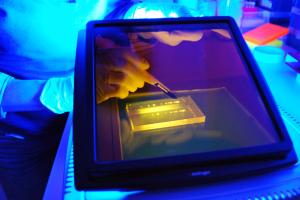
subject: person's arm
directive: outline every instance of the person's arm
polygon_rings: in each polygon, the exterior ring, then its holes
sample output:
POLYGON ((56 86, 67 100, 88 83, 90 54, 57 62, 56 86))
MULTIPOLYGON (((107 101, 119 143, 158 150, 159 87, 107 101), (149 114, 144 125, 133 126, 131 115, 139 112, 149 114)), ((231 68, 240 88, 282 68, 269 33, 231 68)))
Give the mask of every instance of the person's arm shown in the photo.
POLYGON ((6 74, 0 72, 0 119, 6 117, 6 113, 3 109, 2 105, 4 93, 6 89, 7 84, 11 81, 12 77, 6 74))
POLYGON ((57 77, 51 78, 47 80, 22 80, 11 78, 6 74, 0 73, 0 83, 2 76, 2 80, 8 80, 7 82, 1 81, 6 84, 0 84, 0 93, 2 90, 2 96, 0 95, 0 108, 1 114, 0 118, 5 118, 7 112, 37 111, 46 109, 50 110, 55 113, 59 114, 69 112, 73 109, 73 89, 74 85, 73 80, 73 75, 68 76, 64 77, 57 77), (10 78, 9 80, 5 78, 10 78), (1 87, 3 88, 1 91, 1 87))
POLYGON ((46 82, 46 80, 25 80, 13 79, 11 80, 10 80, 5 89, 2 101, 2 108, 4 112, 11 112, 30 111, 34 111, 46 109, 47 108, 41 104, 40 100, 40 96, 46 82))

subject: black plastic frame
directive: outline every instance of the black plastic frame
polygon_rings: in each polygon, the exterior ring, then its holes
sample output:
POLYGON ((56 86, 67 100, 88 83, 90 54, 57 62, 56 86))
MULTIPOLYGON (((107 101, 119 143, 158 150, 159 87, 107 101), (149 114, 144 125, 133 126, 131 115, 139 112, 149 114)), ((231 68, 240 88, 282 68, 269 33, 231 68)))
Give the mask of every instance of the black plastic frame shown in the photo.
MULTIPOLYGON (((112 188, 116 189, 125 188, 133 188, 158 187, 157 180, 158 178, 163 186, 169 182, 171 177, 176 181, 196 182, 215 180, 228 176, 232 177, 240 174, 254 172, 291 164, 296 162, 296 158, 290 155, 293 149, 292 143, 277 109, 268 87, 234 20, 229 17, 205 17, 199 18, 162 19, 136 20, 98 21, 89 22, 86 31, 79 32, 75 71, 74 124, 75 183, 76 188, 80 190, 112 188), (249 71, 261 96, 273 123, 279 135, 280 141, 279 143, 256 147, 250 147, 237 150, 229 150, 188 155, 160 158, 156 158, 108 163, 100 163, 95 161, 95 144, 94 139, 96 131, 95 95, 94 50, 94 28, 98 27, 131 26, 173 24, 196 24, 194 23, 205 24, 215 23, 228 24, 233 34, 233 36, 249 71), (197 176, 191 175, 196 171, 213 171, 205 175, 197 176), (169 177, 168 181, 163 180, 169 177)), ((112 107, 116 104, 116 100, 109 100, 106 105, 112 107)), ((111 117, 117 113, 110 113, 111 117)))

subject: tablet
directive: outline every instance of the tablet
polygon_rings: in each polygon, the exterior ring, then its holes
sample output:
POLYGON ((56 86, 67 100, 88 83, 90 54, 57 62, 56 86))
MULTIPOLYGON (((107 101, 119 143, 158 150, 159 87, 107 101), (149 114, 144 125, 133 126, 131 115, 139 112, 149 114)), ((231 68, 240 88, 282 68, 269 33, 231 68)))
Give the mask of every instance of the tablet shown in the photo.
POLYGON ((81 189, 124 188, 150 188, 180 184, 198 183, 262 171, 295 163, 296 159, 293 155, 293 147, 267 86, 234 21, 226 17, 212 17, 210 18, 194 18, 114 21, 94 21, 89 23, 86 30, 79 35, 76 63, 75 76, 74 129, 75 172, 76 188, 81 189), (149 74, 168 88, 177 98, 171 98, 153 84, 146 81, 143 88, 137 76, 140 72, 149 74), (105 92, 111 94, 122 93, 120 98, 111 98, 99 101, 105 92), (134 87, 138 88, 135 92, 121 93, 134 87), (143 63, 147 63, 147 69, 143 63))

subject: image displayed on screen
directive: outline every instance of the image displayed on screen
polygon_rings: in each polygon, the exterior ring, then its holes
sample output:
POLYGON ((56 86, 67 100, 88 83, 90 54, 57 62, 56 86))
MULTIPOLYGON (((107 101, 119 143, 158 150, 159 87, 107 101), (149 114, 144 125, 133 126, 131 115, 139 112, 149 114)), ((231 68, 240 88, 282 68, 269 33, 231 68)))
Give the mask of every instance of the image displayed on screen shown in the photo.
POLYGON ((164 25, 111 27, 95 28, 95 80, 98 124, 100 119, 104 122, 97 127, 97 161, 132 160, 210 152, 273 144, 279 141, 279 137, 256 87, 230 29, 226 24, 181 24, 176 25, 164 25), (113 112, 100 108, 112 98, 117 98, 117 108, 113 111, 119 113, 113 124, 105 123, 105 112, 113 112), (105 148, 108 143, 114 146, 113 150, 105 148), (112 141, 108 139, 112 134, 116 139, 112 141))

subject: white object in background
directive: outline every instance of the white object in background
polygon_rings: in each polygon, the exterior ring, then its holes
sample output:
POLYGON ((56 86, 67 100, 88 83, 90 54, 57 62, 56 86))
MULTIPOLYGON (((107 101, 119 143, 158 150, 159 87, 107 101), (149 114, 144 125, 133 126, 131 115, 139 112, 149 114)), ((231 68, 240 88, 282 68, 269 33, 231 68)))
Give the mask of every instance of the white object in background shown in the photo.
POLYGON ((242 8, 244 3, 243 0, 218 0, 218 16, 230 16, 234 18, 236 22, 239 27, 241 26, 242 17, 243 13, 242 12, 242 8))
POLYGON ((184 6, 180 4, 174 3, 166 3, 165 1, 158 3, 158 1, 150 2, 146 1, 144 2, 135 4, 131 7, 129 9, 126 13, 124 17, 124 19, 137 19, 158 18, 174 18, 181 17, 194 16, 191 10, 184 6))
POLYGON ((254 56, 257 62, 262 63, 277 65, 283 64, 285 59, 285 52, 281 49, 276 47, 270 46, 257 46, 259 47, 255 47, 253 51, 254 56))
POLYGON ((299 84, 300 86, 300 73, 298 73, 296 79, 297 84, 299 84))

